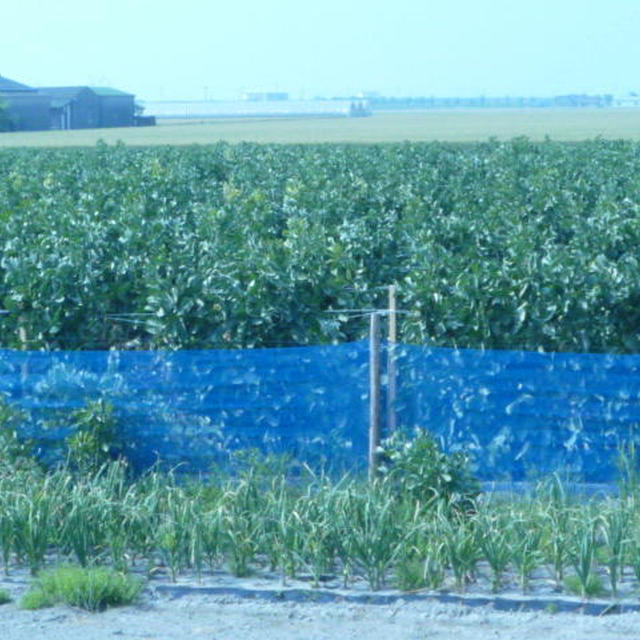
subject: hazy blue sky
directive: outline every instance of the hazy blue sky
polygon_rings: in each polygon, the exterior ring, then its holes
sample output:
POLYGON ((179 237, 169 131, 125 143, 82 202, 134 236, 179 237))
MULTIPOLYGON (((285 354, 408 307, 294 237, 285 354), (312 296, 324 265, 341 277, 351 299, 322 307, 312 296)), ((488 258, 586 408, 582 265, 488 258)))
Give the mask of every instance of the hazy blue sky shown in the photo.
POLYGON ((341 95, 372 89, 388 95, 547 95, 580 92, 597 93, 624 93, 640 90, 640 0, 188 0, 167 2, 160 0, 55 0, 17 0, 3 3, 0 43, 0 74, 31 85, 111 85, 149 99, 234 98, 244 89, 287 90, 294 96, 341 95))

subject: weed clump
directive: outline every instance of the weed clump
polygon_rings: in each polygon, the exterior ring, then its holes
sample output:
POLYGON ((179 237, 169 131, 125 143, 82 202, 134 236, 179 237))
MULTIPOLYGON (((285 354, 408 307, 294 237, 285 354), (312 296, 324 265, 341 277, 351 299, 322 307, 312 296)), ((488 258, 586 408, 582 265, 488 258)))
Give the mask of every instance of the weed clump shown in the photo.
POLYGON ((576 575, 567 576, 564 581, 564 586, 568 592, 574 594, 586 599, 608 595, 599 575, 592 573, 583 581, 576 575))
POLYGON ((22 598, 21 607, 25 609, 38 609, 63 604, 79 607, 93 612, 105 610, 106 608, 131 604, 137 599, 144 585, 142 580, 134 576, 122 574, 107 568, 60 567, 54 570, 44 572, 39 575, 31 589, 22 598))

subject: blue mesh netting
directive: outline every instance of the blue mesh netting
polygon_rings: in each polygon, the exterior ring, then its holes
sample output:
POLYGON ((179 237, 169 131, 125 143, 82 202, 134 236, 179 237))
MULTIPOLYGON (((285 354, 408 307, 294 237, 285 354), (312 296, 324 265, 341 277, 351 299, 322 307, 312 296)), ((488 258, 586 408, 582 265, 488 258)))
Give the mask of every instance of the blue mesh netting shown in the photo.
POLYGON ((420 425, 433 431, 449 450, 465 445, 475 454, 477 473, 481 478, 519 480, 561 469, 577 479, 593 482, 608 482, 615 478, 618 446, 640 437, 640 356, 469 350, 402 346, 397 348, 398 388, 397 413, 399 423, 407 426, 420 425))
MULTIPOLYGON (((368 343, 358 342, 336 346, 227 351, 135 352, 21 352, 0 350, 0 392, 26 412, 24 432, 38 439, 46 456, 54 457, 70 427, 70 413, 92 400, 103 399, 113 404, 125 439, 125 453, 140 470, 159 459, 168 465, 183 464, 188 471, 207 470, 228 460, 228 450, 255 446, 273 452, 287 451, 314 466, 324 462, 336 470, 363 466, 366 461, 368 417, 368 343)), ((511 351, 461 350, 398 345, 396 351, 398 393, 395 407, 398 425, 407 428, 417 426, 429 428, 449 451, 465 446, 473 452, 478 475, 485 479, 517 479, 562 469, 587 482, 608 482, 616 475, 614 461, 619 443, 637 438, 640 421, 640 356, 551 354, 511 351)))
POLYGON ((24 431, 36 436, 48 456, 68 433, 70 412, 84 406, 87 400, 106 399, 113 405, 124 434, 125 452, 137 469, 147 467, 159 459, 167 465, 183 464, 184 471, 208 471, 214 463, 225 463, 230 449, 257 447, 274 452, 288 451, 315 466, 324 460, 333 468, 350 468, 362 462, 366 449, 368 347, 366 343, 354 343, 333 347, 309 347, 254 350, 155 352, 30 352, 0 351, 0 391, 29 414, 29 421, 24 431))

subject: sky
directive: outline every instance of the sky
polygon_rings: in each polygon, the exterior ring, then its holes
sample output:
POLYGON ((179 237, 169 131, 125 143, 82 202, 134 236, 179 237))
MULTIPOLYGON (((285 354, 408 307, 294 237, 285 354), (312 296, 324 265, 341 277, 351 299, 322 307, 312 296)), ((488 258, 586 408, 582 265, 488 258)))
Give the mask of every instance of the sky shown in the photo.
POLYGON ((573 93, 640 93, 640 0, 183 0, 179 2, 136 0, 20 0, 3 4, 0 33, 0 75, 33 86, 95 85, 115 87, 147 100, 236 99, 246 90, 289 92, 292 98, 351 95, 371 90, 387 96, 546 96, 573 93))

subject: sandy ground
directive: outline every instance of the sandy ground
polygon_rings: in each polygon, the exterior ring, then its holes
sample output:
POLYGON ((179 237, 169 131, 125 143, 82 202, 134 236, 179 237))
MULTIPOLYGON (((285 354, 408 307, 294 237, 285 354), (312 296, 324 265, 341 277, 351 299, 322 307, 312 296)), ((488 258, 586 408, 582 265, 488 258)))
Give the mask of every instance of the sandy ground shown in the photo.
POLYGON ((516 585, 506 585, 498 596, 492 596, 483 581, 470 585, 468 594, 461 595, 451 591, 404 593, 394 590, 370 592, 364 580, 358 580, 345 591, 338 577, 327 580, 317 589, 312 589, 308 580, 289 581, 284 587, 278 577, 264 572, 245 579, 234 578, 224 571, 206 575, 199 581, 192 575, 181 576, 174 585, 162 571, 149 582, 138 604, 93 614, 66 606, 34 611, 20 610, 19 599, 29 586, 30 579, 25 571, 16 569, 8 576, 0 577, 0 588, 10 591, 13 601, 0 607, 0 640, 89 640, 110 638, 228 640, 282 640, 359 639, 370 640, 455 638, 459 640, 513 639, 522 640, 587 640, 640 639, 640 607, 635 584, 630 579, 621 609, 611 609, 611 600, 582 602, 579 598, 555 593, 543 572, 534 579, 531 595, 522 596, 516 585))
POLYGON ((428 601, 373 605, 339 602, 327 604, 253 601, 235 597, 194 595, 177 598, 147 595, 141 604, 94 614, 61 607, 33 612, 22 611, 12 604, 0 606, 0 637, 4 640, 87 640, 111 638, 132 638, 167 640, 180 638, 218 640, 278 640, 363 639, 370 640, 455 638, 459 640, 509 639, 546 640, 604 640, 640 638, 640 613, 610 615, 599 617, 575 613, 521 612, 500 612, 488 607, 473 607, 428 601))

